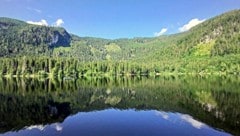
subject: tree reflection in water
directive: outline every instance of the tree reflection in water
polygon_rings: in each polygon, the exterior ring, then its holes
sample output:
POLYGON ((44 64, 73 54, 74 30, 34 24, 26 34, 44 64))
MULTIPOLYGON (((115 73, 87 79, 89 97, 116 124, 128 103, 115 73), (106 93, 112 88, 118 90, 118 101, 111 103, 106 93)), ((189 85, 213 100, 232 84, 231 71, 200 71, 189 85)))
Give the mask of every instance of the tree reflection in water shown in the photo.
MULTIPOLYGON (((152 78, 146 77, 116 77, 114 78, 83 78, 75 80, 42 79, 6 78, 0 79, 0 127, 1 134, 11 130, 19 130, 27 126, 38 126, 38 124, 46 124, 58 122, 62 122, 67 116, 81 112, 87 112, 112 108, 123 109, 150 110, 165 111, 160 113, 163 114, 166 112, 176 112, 186 114, 188 116, 182 116, 181 119, 195 123, 195 127, 201 127, 201 123, 195 122, 189 118, 189 115, 198 120, 218 129, 221 129, 236 135, 240 135, 240 108, 238 108, 240 103, 240 80, 236 77, 215 77, 211 78, 207 77, 156 77, 152 78)), ((167 114, 162 117, 168 118, 167 114)))

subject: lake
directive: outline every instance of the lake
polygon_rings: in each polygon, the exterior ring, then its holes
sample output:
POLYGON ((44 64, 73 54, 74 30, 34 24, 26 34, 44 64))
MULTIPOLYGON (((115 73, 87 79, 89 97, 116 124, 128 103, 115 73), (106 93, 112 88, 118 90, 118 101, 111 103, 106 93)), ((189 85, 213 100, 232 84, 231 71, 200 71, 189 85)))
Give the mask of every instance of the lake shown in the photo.
POLYGON ((165 77, 159 76, 157 77, 135 77, 89 78, 81 78, 76 80, 70 79, 65 80, 53 79, 15 78, 0 78, 0 136, 71 136, 109 136, 144 136, 148 135, 151 136, 168 135, 217 136, 240 135, 240 77, 197 77, 181 76, 177 77, 171 76, 165 77))

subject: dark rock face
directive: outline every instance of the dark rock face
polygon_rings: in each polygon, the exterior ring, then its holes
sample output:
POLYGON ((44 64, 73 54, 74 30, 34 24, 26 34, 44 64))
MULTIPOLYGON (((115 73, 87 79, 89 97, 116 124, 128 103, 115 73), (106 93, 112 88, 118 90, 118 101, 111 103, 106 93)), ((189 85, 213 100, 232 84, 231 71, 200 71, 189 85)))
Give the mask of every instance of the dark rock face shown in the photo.
POLYGON ((9 26, 9 24, 2 22, 0 22, 0 30, 3 29, 7 29, 9 26))
POLYGON ((51 38, 49 42, 50 43, 48 43, 51 48, 53 47, 64 46, 69 46, 71 41, 71 36, 64 30, 63 32, 57 31, 53 31, 51 38))

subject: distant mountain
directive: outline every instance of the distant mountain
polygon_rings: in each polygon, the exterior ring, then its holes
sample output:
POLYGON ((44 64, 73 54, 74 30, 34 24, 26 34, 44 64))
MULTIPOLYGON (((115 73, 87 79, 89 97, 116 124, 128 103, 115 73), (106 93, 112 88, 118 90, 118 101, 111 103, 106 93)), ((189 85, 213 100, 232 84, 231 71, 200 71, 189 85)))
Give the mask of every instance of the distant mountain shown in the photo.
POLYGON ((0 18, 0 56, 5 56, 40 55, 59 57, 73 57, 83 61, 108 60, 126 60, 145 61, 152 60, 150 61, 167 60, 170 58, 195 58, 204 57, 223 56, 233 54, 240 54, 240 10, 234 10, 208 20, 186 32, 167 36, 163 36, 152 38, 117 39, 115 40, 111 40, 98 38, 84 37, 79 37, 75 35, 69 34, 62 28, 31 25, 21 21, 7 18, 0 18))
POLYGON ((13 56, 21 54, 29 55, 44 54, 48 54, 51 49, 52 48, 62 46, 70 46, 71 38, 70 34, 64 29, 62 28, 52 27, 33 25, 18 20, 7 18, 0 18, 0 56, 13 56))
POLYGON ((240 52, 240 10, 234 10, 205 21, 186 32, 167 36, 162 36, 155 38, 145 38, 123 39, 110 40, 97 38, 84 38, 74 37, 70 48, 60 48, 53 51, 53 56, 72 57, 79 58, 83 60, 125 60, 146 61, 150 60, 152 61, 167 60, 170 58, 184 58, 189 57, 193 58, 204 57, 223 56, 233 54, 239 54, 240 52))
MULTIPOLYGON (((155 52, 146 56, 146 59, 157 60, 165 58, 169 59, 170 58, 200 58, 205 57, 224 56, 234 54, 240 54, 240 10, 234 10, 210 19, 194 27, 190 30, 186 32, 168 36, 164 38, 166 41, 166 45, 159 49, 155 52)), ((160 37, 157 39, 161 39, 164 37, 160 37)))
POLYGON ((0 18, 0 57, 0 75, 27 75, 56 76, 61 77, 70 76, 75 77, 101 75, 104 73, 109 73, 106 75, 147 75, 170 74, 199 74, 216 75, 229 74, 240 75, 240 10, 236 10, 218 16, 208 20, 194 27, 187 32, 171 35, 149 38, 118 39, 114 40, 88 37, 79 37, 73 34, 69 34, 62 28, 31 25, 21 21, 5 18, 0 18))
POLYGON ((215 55, 219 55, 221 56, 229 54, 240 53, 240 10, 236 10, 221 15, 214 18, 210 19, 195 27, 188 32, 188 36, 185 37, 179 41, 177 42, 181 45, 183 45, 187 46, 189 53, 195 55, 195 56, 208 55, 214 56, 215 55))

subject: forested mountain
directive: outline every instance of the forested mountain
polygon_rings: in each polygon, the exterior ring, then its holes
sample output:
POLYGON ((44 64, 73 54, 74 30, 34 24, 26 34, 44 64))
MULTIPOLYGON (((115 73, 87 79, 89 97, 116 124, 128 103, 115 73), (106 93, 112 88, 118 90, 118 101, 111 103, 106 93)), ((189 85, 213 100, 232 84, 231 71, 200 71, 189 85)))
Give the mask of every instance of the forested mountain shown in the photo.
POLYGON ((56 56, 74 57, 78 57, 84 60, 108 60, 110 59, 115 60, 144 59, 145 56, 147 60, 152 59, 156 60, 172 57, 174 58, 185 57, 222 56, 230 54, 236 54, 240 53, 239 43, 240 39, 240 10, 235 10, 216 17, 206 21, 187 32, 173 35, 166 36, 162 36, 155 38, 144 38, 124 39, 110 40, 94 38, 81 38, 75 37, 71 44, 71 48, 63 48, 54 50, 53 54, 56 56))
POLYGON ((79 37, 73 34, 69 34, 62 28, 31 25, 21 21, 5 18, 0 18, 0 56, 9 58, 0 60, 2 66, 0 69, 2 75, 11 74, 18 74, 22 75, 23 73, 32 74, 37 72, 55 75, 72 75, 76 76, 89 75, 96 75, 96 73, 109 73, 114 75, 119 74, 148 74, 153 73, 157 74, 165 72, 170 73, 199 73, 201 74, 208 73, 240 74, 240 10, 234 10, 206 21, 186 32, 177 34, 152 38, 144 38, 122 39, 111 40, 107 39, 86 37, 79 37), (11 58, 17 55, 18 58, 11 58), (19 56, 25 57, 20 59, 19 56))
POLYGON ((173 57, 198 56, 211 56, 232 54, 236 53, 240 53, 239 43, 240 39, 240 10, 235 10, 213 18, 193 28, 188 32, 167 36, 163 36, 156 38, 145 38, 123 39, 110 40, 106 39, 86 37, 80 37, 68 34, 63 28, 52 27, 31 25, 21 21, 7 18, 0 18, 0 45, 1 49, 0 56, 13 56, 17 54, 25 54, 29 52, 32 54, 39 55, 45 54, 49 50, 54 51, 48 55, 79 58, 83 60, 125 60, 138 58, 142 59, 142 56, 149 56, 157 59, 170 56, 173 57))
POLYGON ((5 56, 27 55, 48 54, 50 55, 50 50, 55 47, 62 46, 69 46, 70 44, 71 38, 69 34, 62 28, 51 27, 43 26, 32 25, 18 20, 6 18, 0 18, 0 57, 5 56))

